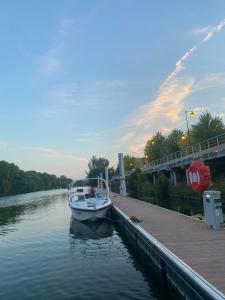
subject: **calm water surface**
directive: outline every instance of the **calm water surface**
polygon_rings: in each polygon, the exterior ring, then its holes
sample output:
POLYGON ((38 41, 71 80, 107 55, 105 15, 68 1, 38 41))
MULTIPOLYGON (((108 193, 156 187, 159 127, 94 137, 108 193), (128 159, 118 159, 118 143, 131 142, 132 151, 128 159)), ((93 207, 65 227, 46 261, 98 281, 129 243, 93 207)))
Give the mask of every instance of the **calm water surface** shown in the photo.
POLYGON ((58 191, 32 193, 24 195, 0 198, 0 299, 4 300, 47 299, 51 300, 62 299, 94 299, 98 300, 105 299, 151 299, 163 299, 149 277, 132 255, 111 223, 107 221, 94 224, 92 226, 72 220, 70 211, 67 205, 66 193, 58 191))

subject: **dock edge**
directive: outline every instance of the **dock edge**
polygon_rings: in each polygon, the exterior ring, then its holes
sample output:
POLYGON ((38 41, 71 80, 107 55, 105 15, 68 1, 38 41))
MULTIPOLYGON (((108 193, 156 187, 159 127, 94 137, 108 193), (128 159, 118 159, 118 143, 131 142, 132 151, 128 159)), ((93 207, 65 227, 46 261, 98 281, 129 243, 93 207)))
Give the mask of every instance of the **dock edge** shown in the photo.
POLYGON ((191 300, 224 300, 225 296, 212 285, 191 268, 175 255, 156 239, 139 225, 131 221, 129 217, 115 205, 113 205, 112 210, 113 215, 114 215, 119 223, 130 237, 135 243, 135 247, 143 252, 163 275, 166 279, 177 291, 184 299, 191 300))

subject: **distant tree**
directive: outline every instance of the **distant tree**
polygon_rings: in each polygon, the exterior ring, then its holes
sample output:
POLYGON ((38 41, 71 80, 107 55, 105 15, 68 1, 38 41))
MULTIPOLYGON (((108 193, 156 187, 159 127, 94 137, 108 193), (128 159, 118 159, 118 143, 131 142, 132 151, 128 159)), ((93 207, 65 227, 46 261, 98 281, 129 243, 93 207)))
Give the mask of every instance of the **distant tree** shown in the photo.
POLYGON ((166 150, 165 148, 167 154, 171 154, 172 153, 180 150, 180 141, 182 141, 182 136, 184 136, 183 131, 182 131, 178 129, 174 129, 166 138, 165 145, 166 150))
POLYGON ((92 156, 92 157, 89 162, 88 165, 89 170, 87 172, 86 170, 87 177, 97 178, 101 172, 104 178, 105 176, 105 168, 109 166, 109 162, 108 159, 100 157, 100 158, 95 157, 97 156, 92 156))
POLYGON ((66 188, 64 187, 68 187, 71 181, 71 179, 68 179, 66 176, 62 175, 58 178, 58 183, 59 187, 66 188))
POLYGON ((144 154, 148 161, 151 161, 159 158, 167 154, 166 147, 166 139, 164 135, 160 132, 157 132, 153 137, 153 138, 147 141, 144 151, 144 154))
POLYGON ((198 143, 202 141, 213 137, 221 134, 225 133, 225 126, 223 120, 219 117, 212 117, 212 115, 207 111, 206 110, 199 118, 199 120, 197 124, 192 126, 191 134, 192 142, 193 143, 198 143))
POLYGON ((140 162, 138 158, 135 158, 135 157, 128 154, 124 155, 124 161, 125 173, 126 171, 130 171, 130 170, 138 168, 140 164, 140 162))
POLYGON ((0 161, 0 196, 12 195, 36 191, 52 189, 59 188, 59 187, 63 188, 67 188, 71 179, 64 176, 59 177, 59 178, 55 175, 51 175, 46 173, 42 173, 34 171, 24 171, 20 169, 15 164, 4 161, 0 161))
POLYGON ((115 169, 112 167, 111 166, 108 170, 109 176, 110 181, 115 174, 115 169))

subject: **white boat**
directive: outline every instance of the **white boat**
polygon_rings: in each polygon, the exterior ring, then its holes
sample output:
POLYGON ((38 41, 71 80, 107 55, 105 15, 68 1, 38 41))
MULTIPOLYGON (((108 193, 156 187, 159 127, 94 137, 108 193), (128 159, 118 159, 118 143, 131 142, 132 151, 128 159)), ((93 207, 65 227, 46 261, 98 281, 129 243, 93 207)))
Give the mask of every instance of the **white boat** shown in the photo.
POLYGON ((109 194, 109 189, 107 183, 104 179, 100 178, 87 178, 85 179, 80 179, 73 182, 70 187, 68 194, 69 207, 70 207, 72 212, 72 216, 77 220, 82 221, 95 221, 99 219, 105 218, 108 211, 112 203, 109 194))

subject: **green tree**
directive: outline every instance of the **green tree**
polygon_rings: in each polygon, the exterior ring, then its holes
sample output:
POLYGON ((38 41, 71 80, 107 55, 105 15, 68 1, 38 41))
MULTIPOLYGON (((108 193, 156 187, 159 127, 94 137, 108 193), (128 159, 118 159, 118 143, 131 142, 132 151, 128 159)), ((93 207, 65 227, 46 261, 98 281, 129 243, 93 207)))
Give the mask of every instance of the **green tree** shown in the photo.
POLYGON ((153 137, 153 138, 147 141, 144 151, 144 154, 147 159, 147 161, 151 161, 162 157, 163 156, 167 154, 166 147, 166 139, 164 135, 161 132, 157 132, 153 137))
POLYGON ((170 154, 180 150, 180 141, 182 141, 182 136, 184 136, 183 131, 182 131, 178 129, 174 129, 166 138, 165 145, 167 155, 168 154, 170 154))
POLYGON ((134 157, 135 156, 132 156, 128 154, 127 154, 125 155, 124 156, 124 162, 125 172, 129 171, 133 169, 135 169, 139 167, 139 159, 134 157))
POLYGON ((88 164, 89 171, 86 171, 87 177, 95 178, 97 177, 102 173, 103 177, 105 174, 105 168, 109 166, 109 162, 108 159, 100 157, 100 158, 95 157, 97 156, 92 156, 88 164))
POLYGON ((141 198, 142 194, 142 192, 144 185, 146 181, 146 175, 142 173, 140 169, 136 169, 129 177, 128 179, 127 186, 128 192, 131 197, 137 198, 141 198))
POLYGON ((67 188, 71 179, 62 176, 59 178, 55 175, 51 175, 46 173, 42 173, 34 171, 24 171, 14 164, 4 161, 0 161, 0 196, 12 195, 30 192, 43 190, 54 189, 61 187, 62 188, 67 188))
POLYGON ((212 115, 207 111, 206 110, 199 118, 199 120, 197 124, 192 126, 191 134, 192 142, 193 143, 198 143, 205 140, 221 134, 225 133, 225 126, 223 120, 219 117, 212 117, 212 115))

